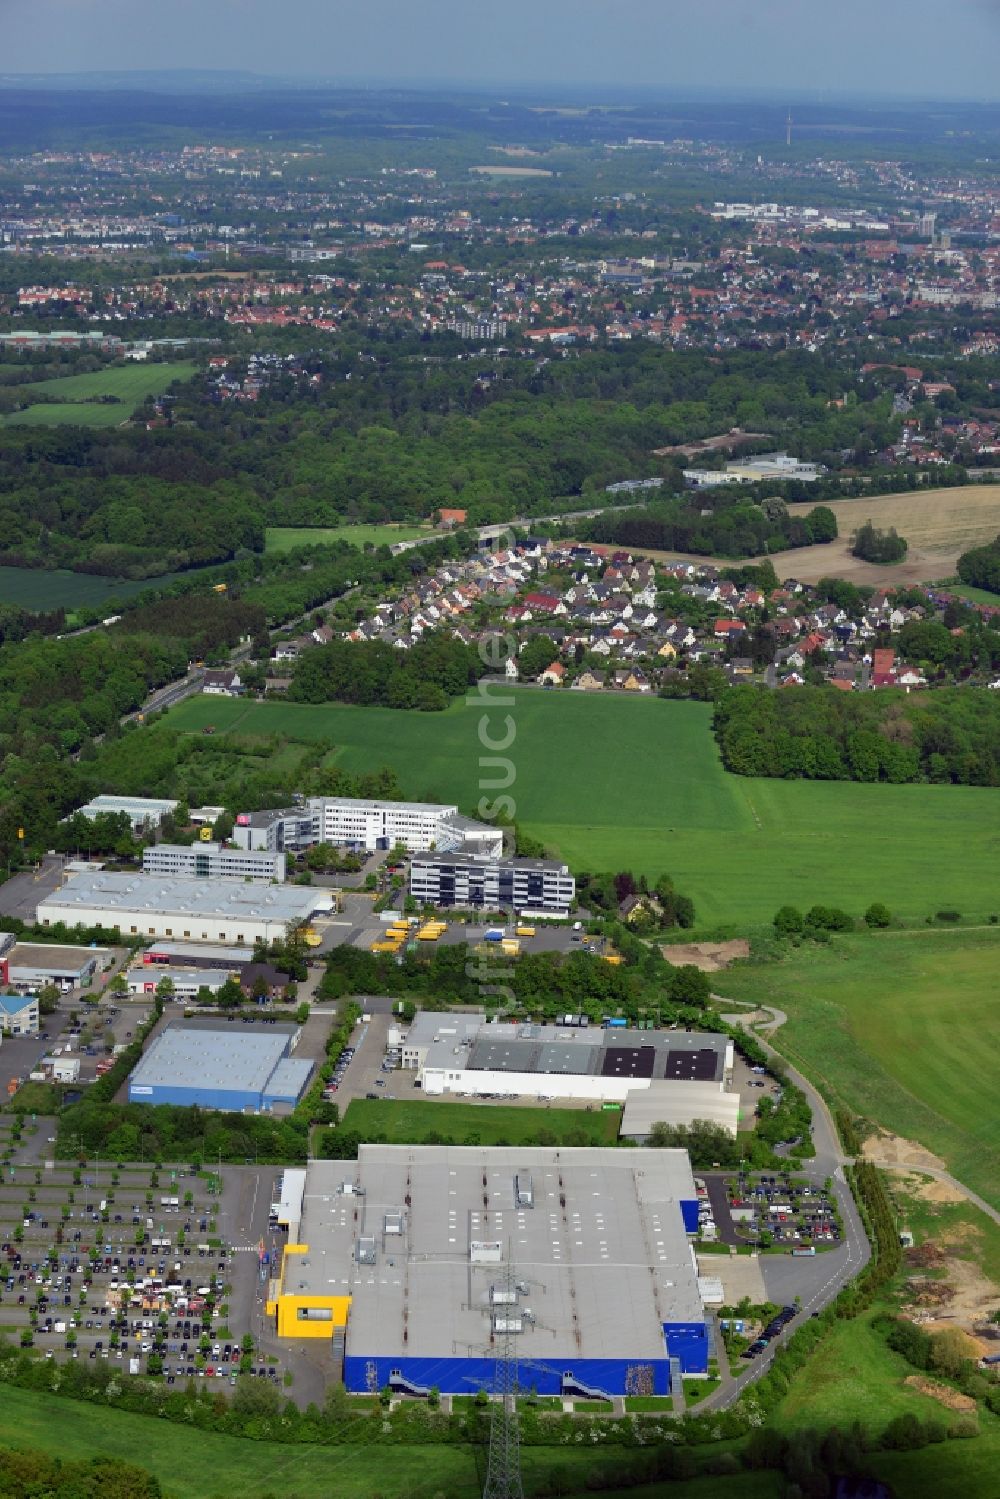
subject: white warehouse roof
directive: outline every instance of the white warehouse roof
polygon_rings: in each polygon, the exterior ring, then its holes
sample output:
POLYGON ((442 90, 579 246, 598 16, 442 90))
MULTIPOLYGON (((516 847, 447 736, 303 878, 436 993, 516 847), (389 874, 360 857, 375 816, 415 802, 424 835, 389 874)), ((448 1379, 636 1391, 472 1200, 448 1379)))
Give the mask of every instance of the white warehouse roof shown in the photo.
POLYGON ((630 1090, 625 1101, 620 1131, 621 1136, 642 1140, 647 1137, 653 1125, 661 1122, 669 1126, 690 1125, 696 1118, 717 1125, 736 1136, 740 1112, 740 1093, 722 1091, 718 1083, 680 1080, 659 1081, 654 1079, 646 1089, 630 1090))
POLYGON ((99 872, 76 875, 38 905, 38 918, 74 920, 74 910, 115 912, 128 911, 165 915, 213 916, 290 923, 307 921, 314 911, 329 911, 334 901, 330 891, 293 886, 237 883, 229 879, 165 877, 161 875, 99 872))

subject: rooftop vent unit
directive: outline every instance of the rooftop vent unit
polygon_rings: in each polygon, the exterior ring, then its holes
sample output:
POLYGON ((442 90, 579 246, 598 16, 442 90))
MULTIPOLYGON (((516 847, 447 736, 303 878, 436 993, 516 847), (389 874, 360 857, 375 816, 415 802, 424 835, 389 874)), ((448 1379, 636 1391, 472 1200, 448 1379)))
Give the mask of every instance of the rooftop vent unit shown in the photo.
POLYGON ((384 1235, 403 1235, 404 1223, 404 1215, 401 1209, 393 1209, 384 1214, 384 1235))
POLYGON ((470 1240, 470 1261, 474 1264, 500 1264, 502 1260, 502 1243, 497 1241, 470 1240))
POLYGON ((517 1292, 506 1287, 502 1286, 492 1286, 490 1290, 490 1304, 494 1306, 503 1305, 517 1305, 517 1292))
POLYGON ((531 1173, 523 1170, 516 1173, 514 1180, 514 1194, 516 1208, 533 1208, 534 1202, 533 1183, 531 1173))
POLYGON ((375 1237, 371 1235, 363 1235, 358 1237, 356 1248, 356 1259, 358 1264, 372 1266, 376 1265, 376 1244, 375 1237))
POLYGON ((524 1321, 520 1315, 503 1315, 493 1315, 492 1326, 494 1334, 521 1334, 524 1329, 524 1321))

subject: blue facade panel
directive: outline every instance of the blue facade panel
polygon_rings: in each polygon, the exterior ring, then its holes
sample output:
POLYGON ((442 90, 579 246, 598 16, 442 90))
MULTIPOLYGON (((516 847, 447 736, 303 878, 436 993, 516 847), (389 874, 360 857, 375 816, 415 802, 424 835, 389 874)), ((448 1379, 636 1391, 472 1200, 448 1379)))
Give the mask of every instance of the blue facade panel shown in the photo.
POLYGON ((157 1085, 145 1087, 129 1084, 129 1102, 156 1105, 166 1104, 187 1107, 196 1105, 203 1108, 221 1111, 241 1111, 245 1109, 260 1110, 263 1100, 258 1091, 238 1090, 227 1090, 181 1086, 174 1087, 157 1085))
MULTIPOLYGON (((351 1394, 378 1391, 388 1386, 405 1394, 424 1395, 433 1387, 446 1394, 476 1394, 480 1389, 493 1390, 496 1366, 492 1358, 370 1357, 349 1354, 344 1360, 344 1385, 351 1394)), ((545 1356, 545 1368, 524 1366, 520 1380, 525 1389, 534 1388, 539 1395, 574 1394, 581 1398, 602 1398, 630 1393, 633 1388, 663 1396, 670 1393, 669 1360, 560 1359, 557 1353, 545 1356)))
POLYGON ((698 1230, 698 1213, 699 1203, 697 1199, 687 1200, 681 1199, 680 1204, 685 1229, 688 1234, 696 1234, 698 1230))
POLYGON ((706 1324, 702 1322, 663 1323, 663 1330, 669 1358, 679 1358, 682 1373, 706 1373, 708 1366, 708 1337, 706 1324))

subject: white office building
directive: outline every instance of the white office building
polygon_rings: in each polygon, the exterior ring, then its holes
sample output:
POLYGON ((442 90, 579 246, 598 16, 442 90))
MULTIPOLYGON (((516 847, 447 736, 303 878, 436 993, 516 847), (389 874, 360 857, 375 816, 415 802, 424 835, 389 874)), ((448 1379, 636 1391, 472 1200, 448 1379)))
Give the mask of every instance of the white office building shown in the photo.
POLYGON ((263 850, 249 851, 239 848, 229 848, 213 842, 197 842, 192 845, 159 844, 143 849, 143 872, 171 877, 236 879, 272 883, 285 881, 285 854, 263 850))
POLYGON ((462 815, 456 805, 336 797, 311 799, 298 807, 238 814, 232 839, 241 849, 279 851, 286 849, 302 849, 318 842, 350 846, 366 852, 388 850, 399 843, 409 852, 444 851, 463 849, 496 857, 502 853, 503 831, 494 825, 477 822, 462 815))
POLYGON ((166 799, 120 796, 102 793, 78 809, 85 816, 93 820, 98 814, 111 814, 126 813, 129 817, 135 833, 159 827, 162 817, 173 812, 178 804, 175 799, 166 799))
POLYGON ((419 902, 436 906, 475 909, 544 912, 559 916, 567 915, 575 896, 575 880, 565 863, 531 858, 501 858, 460 852, 452 854, 421 854, 414 857, 410 870, 410 895, 419 902))
POLYGON ((827 471, 823 465, 800 461, 784 452, 776 452, 727 462, 724 469, 683 469, 684 480, 689 486, 699 489, 712 488, 732 484, 751 484, 769 481, 793 481, 814 483, 827 471))

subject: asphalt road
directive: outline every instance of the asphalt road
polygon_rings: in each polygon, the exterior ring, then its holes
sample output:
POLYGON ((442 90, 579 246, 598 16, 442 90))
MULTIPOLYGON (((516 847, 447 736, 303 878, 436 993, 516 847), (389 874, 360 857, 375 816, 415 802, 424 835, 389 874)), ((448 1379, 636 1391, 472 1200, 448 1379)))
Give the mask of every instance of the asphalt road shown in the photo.
POLYGON ((37 869, 28 869, 14 875, 0 885, 0 914, 16 917, 29 924, 34 924, 37 904, 58 889, 63 880, 65 860, 62 855, 46 855, 37 869))
MULTIPOLYGON (((831 1113, 818 1091, 758 1032, 753 1032, 764 1049, 782 1065, 792 1082, 804 1092, 812 1111, 812 1136, 816 1156, 804 1165, 804 1173, 817 1185, 831 1177, 843 1225, 842 1245, 811 1258, 776 1255, 761 1255, 761 1266, 768 1298, 779 1304, 791 1304, 797 1294, 801 1297, 801 1313, 766 1350, 735 1377, 726 1377, 718 1389, 699 1404, 699 1409, 717 1409, 731 1404, 768 1369, 781 1342, 792 1335, 805 1318, 822 1310, 860 1273, 871 1257, 871 1249, 843 1169, 848 1159, 843 1154, 831 1113)), ((723 1006, 732 1003, 716 994, 712 997, 723 1006)), ((741 1024, 747 1024, 744 1016, 733 1016, 741 1024)), ((720 1356, 720 1369, 725 1368, 725 1357, 720 1356)), ((780 1020, 770 1026, 772 1033, 780 1020)))

